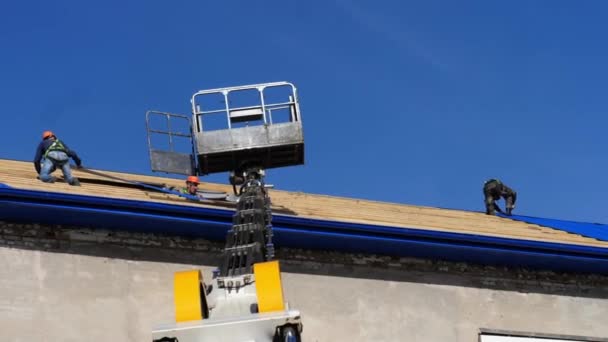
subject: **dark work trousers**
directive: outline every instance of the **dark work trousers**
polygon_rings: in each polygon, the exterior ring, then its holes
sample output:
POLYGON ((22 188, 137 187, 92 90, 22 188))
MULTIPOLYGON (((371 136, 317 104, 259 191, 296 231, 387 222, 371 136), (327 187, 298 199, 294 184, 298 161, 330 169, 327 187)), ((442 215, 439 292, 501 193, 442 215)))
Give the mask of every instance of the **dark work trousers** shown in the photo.
POLYGON ((490 182, 484 186, 483 192, 484 194, 484 199, 486 210, 486 215, 495 215, 497 204, 494 202, 500 199, 500 185, 494 182, 490 182))

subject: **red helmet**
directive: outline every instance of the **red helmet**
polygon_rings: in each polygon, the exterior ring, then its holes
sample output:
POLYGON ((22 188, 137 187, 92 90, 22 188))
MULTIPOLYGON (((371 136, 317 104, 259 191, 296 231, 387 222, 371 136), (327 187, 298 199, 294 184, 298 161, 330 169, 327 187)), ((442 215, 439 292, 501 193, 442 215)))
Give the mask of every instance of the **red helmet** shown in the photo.
POLYGON ((189 176, 186 181, 188 184, 188 182, 190 183, 199 184, 199 180, 197 176, 189 176))
POLYGON ((44 131, 42 134, 42 138, 43 140, 48 138, 55 135, 54 134, 52 131, 51 131, 44 131))

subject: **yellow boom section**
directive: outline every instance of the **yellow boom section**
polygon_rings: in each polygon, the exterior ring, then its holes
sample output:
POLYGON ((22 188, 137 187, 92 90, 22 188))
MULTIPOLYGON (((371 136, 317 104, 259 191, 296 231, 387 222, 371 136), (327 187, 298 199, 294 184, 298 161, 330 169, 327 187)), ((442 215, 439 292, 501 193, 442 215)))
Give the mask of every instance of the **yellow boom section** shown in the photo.
POLYGON ((254 271, 256 286, 256 291, 258 302, 258 310, 260 313, 276 311, 281 311, 285 309, 279 266, 279 262, 275 260, 267 262, 254 264, 254 271))
POLYGON ((190 271, 175 272, 174 277, 174 297, 176 322, 183 322, 197 320, 203 319, 201 301, 201 283, 202 277, 199 270, 192 270, 190 271))

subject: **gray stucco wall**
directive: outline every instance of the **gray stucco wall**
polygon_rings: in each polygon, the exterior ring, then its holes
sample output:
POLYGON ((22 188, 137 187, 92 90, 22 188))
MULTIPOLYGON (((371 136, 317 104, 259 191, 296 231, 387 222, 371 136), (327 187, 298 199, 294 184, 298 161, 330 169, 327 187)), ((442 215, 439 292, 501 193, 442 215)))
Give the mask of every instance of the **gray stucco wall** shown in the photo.
MULTIPOLYGON (((476 341, 480 328, 608 338, 608 278, 596 276, 559 275, 548 272, 534 272, 419 260, 355 255, 344 255, 325 252, 279 250, 285 294, 291 306, 303 312, 304 341, 476 341)), ((173 321, 173 272, 194 267, 203 269, 207 278, 216 263, 220 244, 173 237, 0 223, 0 260, 4 266, 0 268, 0 335, 7 341, 150 341, 150 331, 155 325, 173 321)))

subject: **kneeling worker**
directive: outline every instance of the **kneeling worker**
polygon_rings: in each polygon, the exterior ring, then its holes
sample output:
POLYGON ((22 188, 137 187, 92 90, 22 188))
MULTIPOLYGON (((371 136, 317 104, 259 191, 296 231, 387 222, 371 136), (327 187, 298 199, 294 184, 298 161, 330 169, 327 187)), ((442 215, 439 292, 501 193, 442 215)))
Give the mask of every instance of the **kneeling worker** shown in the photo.
POLYGON ((69 163, 69 158, 73 159, 78 167, 80 167, 82 163, 76 152, 68 148, 66 144, 58 139, 56 137, 52 131, 45 131, 42 135, 42 140, 39 144, 36 150, 36 154, 34 160, 35 169, 39 175, 39 179, 44 182, 51 183, 55 181, 55 177, 51 176, 51 173, 57 168, 61 169, 65 179, 70 185, 76 186, 80 186, 78 179, 72 176, 69 163))
POLYGON ((505 200, 506 204, 506 214, 510 216, 512 214, 512 210, 515 208, 515 204, 517 196, 517 193, 497 179, 489 179, 484 184, 483 191, 485 199, 486 215, 494 215, 496 211, 503 213, 499 206, 497 205, 495 201, 500 200, 501 196, 505 200))

